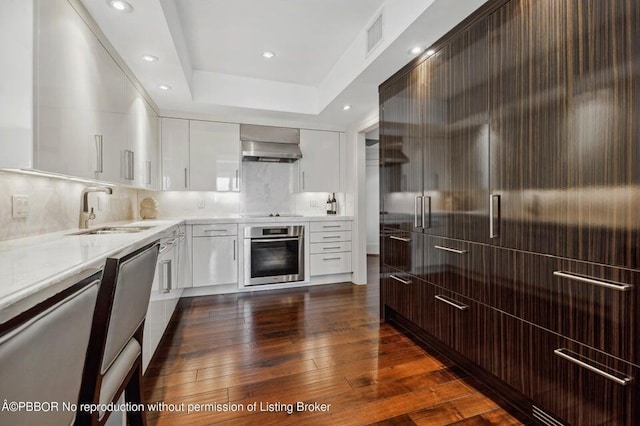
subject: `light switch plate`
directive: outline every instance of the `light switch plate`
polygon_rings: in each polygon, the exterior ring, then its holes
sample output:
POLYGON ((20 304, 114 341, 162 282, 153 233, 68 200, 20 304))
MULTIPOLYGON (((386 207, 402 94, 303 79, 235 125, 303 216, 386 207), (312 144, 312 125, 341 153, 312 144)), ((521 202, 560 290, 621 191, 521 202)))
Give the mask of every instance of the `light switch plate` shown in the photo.
POLYGON ((316 199, 312 199, 310 202, 310 207, 318 207, 318 200, 316 199))
POLYGON ((200 209, 204 209, 205 207, 205 199, 198 199, 197 202, 197 208, 200 209))
POLYGON ((29 197, 25 195, 12 195, 12 217, 15 219, 20 218, 24 218, 28 217, 29 211, 29 197))

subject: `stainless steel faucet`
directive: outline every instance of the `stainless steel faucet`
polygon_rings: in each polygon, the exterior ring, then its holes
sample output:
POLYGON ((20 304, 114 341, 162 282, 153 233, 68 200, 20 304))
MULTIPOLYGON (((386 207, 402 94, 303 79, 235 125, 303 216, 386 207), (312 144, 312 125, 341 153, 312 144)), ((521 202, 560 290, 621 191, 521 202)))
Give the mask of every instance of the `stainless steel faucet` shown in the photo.
POLYGON ((88 221, 96 218, 93 207, 89 211, 88 200, 88 194, 92 192, 101 192, 109 194, 112 194, 113 192, 112 188, 108 187, 88 187, 84 188, 81 194, 81 209, 79 219, 79 229, 87 229, 89 224, 88 221))

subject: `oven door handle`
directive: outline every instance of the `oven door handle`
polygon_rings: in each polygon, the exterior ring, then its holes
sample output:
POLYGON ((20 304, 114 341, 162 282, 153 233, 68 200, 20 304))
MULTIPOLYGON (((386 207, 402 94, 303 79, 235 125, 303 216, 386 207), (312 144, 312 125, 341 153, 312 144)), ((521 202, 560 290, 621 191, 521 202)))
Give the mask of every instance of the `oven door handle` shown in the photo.
POLYGON ((292 237, 290 238, 271 238, 267 239, 257 238, 250 238, 251 243, 252 242, 268 242, 289 241, 297 241, 301 239, 301 237, 292 237))

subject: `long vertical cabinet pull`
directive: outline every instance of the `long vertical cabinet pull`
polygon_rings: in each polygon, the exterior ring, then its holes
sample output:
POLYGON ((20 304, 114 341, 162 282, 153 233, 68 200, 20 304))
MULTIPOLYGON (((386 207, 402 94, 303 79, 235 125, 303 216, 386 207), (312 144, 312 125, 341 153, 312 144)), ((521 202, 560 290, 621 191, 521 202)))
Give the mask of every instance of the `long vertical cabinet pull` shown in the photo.
POLYGON ((489 221, 490 219, 489 227, 490 239, 494 239, 499 237, 500 233, 500 224, 499 224, 501 216, 501 200, 499 194, 491 194, 489 198, 489 221), (497 216, 498 226, 496 227, 495 223, 496 219, 495 214, 497 211, 497 216), (494 200, 497 200, 497 210, 494 206, 494 200))
POLYGON ((170 285, 171 267, 170 262, 171 264, 171 260, 166 260, 162 262, 162 284, 161 293, 169 293, 170 289, 170 285))
POLYGON ((146 161, 146 184, 151 186, 152 180, 151 161, 146 161))
POLYGON ((238 189, 239 189, 239 169, 236 169, 235 172, 235 188, 238 189))
POLYGON ((305 173, 303 170, 302 175, 302 189, 304 190, 306 185, 305 184, 305 173))
POLYGON ((421 196, 417 196, 415 197, 414 208, 414 227, 417 228, 422 228, 424 224, 423 220, 419 225, 418 220, 420 219, 418 218, 423 219, 424 215, 424 211, 422 211, 419 215, 418 213, 418 209, 423 207, 423 205, 422 201, 423 197, 421 196))
POLYGON ((432 227, 431 213, 432 209, 432 197, 430 196, 424 196, 423 198, 422 213, 422 228, 424 229, 428 229, 432 227), (425 216, 428 211, 428 213, 427 220, 425 220, 425 216), (425 207, 425 202, 427 202, 426 206, 425 207))
POLYGON ((134 151, 129 150, 129 180, 134 180, 135 178, 135 159, 134 155, 135 155, 134 151))
POLYGON ((236 239, 234 239, 233 242, 233 259, 235 262, 236 258, 236 239))
POLYGON ((184 170, 184 188, 187 188, 188 186, 188 168, 185 167, 184 170))
POLYGON ((103 135, 99 134, 95 134, 94 136, 96 152, 96 168, 95 173, 103 173, 103 135))

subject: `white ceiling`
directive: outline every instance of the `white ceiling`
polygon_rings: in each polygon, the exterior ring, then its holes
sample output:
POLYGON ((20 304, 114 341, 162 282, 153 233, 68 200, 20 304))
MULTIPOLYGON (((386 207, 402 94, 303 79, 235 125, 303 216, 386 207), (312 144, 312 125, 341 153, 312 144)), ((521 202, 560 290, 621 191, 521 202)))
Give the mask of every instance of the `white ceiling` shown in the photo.
POLYGON ((243 0, 183 0, 175 2, 194 69, 305 85, 318 85, 331 68, 382 4, 383 0, 271 0, 267 1, 243 0), (277 55, 269 61, 261 56, 263 51, 272 51, 277 55))
POLYGON ((117 51, 160 109, 161 115, 226 121, 342 130, 377 110, 377 86, 414 58, 407 51, 417 45, 426 48, 487 0, 128 0, 135 9, 130 13, 120 13, 109 7, 107 0, 69 0, 82 2, 117 51), (366 30, 381 11, 383 15, 383 40, 370 52, 366 53, 366 30), (139 58, 146 53, 160 57, 159 62, 147 63, 139 58), (261 55, 264 50, 276 52, 276 58, 267 61, 261 55), (158 84, 169 84, 173 90, 160 91, 158 84), (343 111, 344 104, 352 105, 351 111, 343 111))

